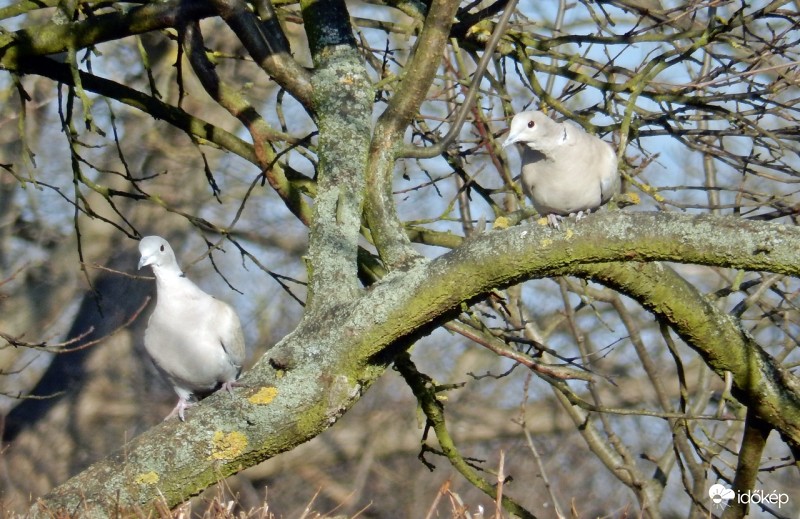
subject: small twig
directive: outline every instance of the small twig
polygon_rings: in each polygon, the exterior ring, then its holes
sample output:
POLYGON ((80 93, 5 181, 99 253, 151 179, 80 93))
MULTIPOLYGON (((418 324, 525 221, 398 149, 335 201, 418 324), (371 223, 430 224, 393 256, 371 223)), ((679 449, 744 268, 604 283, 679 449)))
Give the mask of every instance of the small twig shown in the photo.
POLYGON ((114 274, 123 276, 131 279, 138 280, 153 280, 156 278, 153 276, 142 275, 136 274, 132 274, 128 272, 116 270, 96 263, 82 263, 86 267, 114 274))
POLYGON ((540 455, 534 443, 529 430, 524 422, 521 425, 529 448, 538 467, 542 481, 553 505, 556 516, 560 519, 562 519, 564 516, 554 492, 540 455))
POLYGON ((504 464, 505 458, 503 450, 500 450, 500 457, 497 476, 496 496, 495 503, 496 506, 495 511, 495 519, 502 519, 502 505, 503 489, 505 480, 504 469, 504 464))
POLYGON ((506 26, 515 9, 518 0, 510 0, 495 27, 478 64, 471 83, 456 118, 445 137, 431 147, 421 148, 410 145, 401 150, 398 157, 431 158, 440 155, 460 133, 461 129, 467 117, 472 111, 472 106, 480 90, 479 87, 489 63, 500 40, 505 31, 506 26))
POLYGON ((69 346, 80 342, 95 331, 95 328, 92 326, 78 336, 60 343, 49 344, 45 341, 37 343, 22 341, 19 337, 15 337, 0 331, 0 337, 10 345, 16 347, 24 347, 58 354, 69 353, 82 350, 95 345, 113 336, 121 330, 128 327, 137 318, 150 302, 151 297, 147 296, 141 306, 133 313, 131 317, 119 326, 104 336, 87 342, 74 347, 69 346))
POLYGON ((449 488, 450 486, 450 480, 446 480, 440 487, 436 494, 436 495, 424 519, 430 519, 436 515, 436 510, 441 499, 443 495, 450 492, 449 488))
POLYGON ((563 380, 576 379, 588 381, 593 381, 594 377, 591 373, 579 371, 574 369, 561 366, 549 366, 536 362, 528 355, 508 347, 504 342, 497 340, 490 340, 486 337, 473 330, 454 322, 445 323, 445 328, 468 338, 492 351, 498 355, 508 358, 517 362, 540 374, 557 379, 563 380))

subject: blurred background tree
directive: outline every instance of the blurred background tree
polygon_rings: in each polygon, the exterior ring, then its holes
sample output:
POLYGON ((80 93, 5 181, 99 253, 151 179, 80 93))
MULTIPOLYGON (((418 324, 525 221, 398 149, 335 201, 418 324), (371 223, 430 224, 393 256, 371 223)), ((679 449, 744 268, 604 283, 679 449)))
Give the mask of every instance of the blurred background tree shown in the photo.
MULTIPOLYGON (((153 233, 169 238, 187 275, 238 310, 247 334, 253 391, 306 363, 329 364, 290 346, 314 323, 336 329, 335 309, 366 294, 354 285, 357 253, 360 284, 381 286, 381 277, 414 274, 432 258, 471 259, 476 245, 494 239, 496 258, 463 273, 465 286, 497 269, 504 277, 453 302, 430 304, 430 316, 370 351, 368 368, 359 364, 359 385, 320 430, 358 401, 330 430, 296 435, 303 445, 255 446, 205 479, 174 489, 174 466, 153 467, 161 482, 144 492, 163 492, 170 507, 232 472, 222 486, 245 509, 264 502, 287 517, 299 515, 312 499, 316 509, 372 517, 424 517, 442 491, 471 509, 494 507, 500 466, 508 513, 541 517, 641 514, 650 517, 704 517, 721 512, 707 495, 711 484, 788 495, 788 503, 750 511, 792 518, 800 509, 800 477, 796 461, 800 423, 796 378, 798 317, 797 263, 769 259, 782 247, 797 250, 798 112, 798 2, 522 2, 314 2, 308 1, 10 2, 0 9, 3 104, 0 128, 0 354, 3 425, 2 492, 4 508, 17 511, 114 451, 137 453, 130 439, 163 443, 201 436, 190 422, 156 426, 174 403, 172 391, 157 375, 141 345, 153 283, 137 271, 136 237, 153 233), (555 232, 530 222, 502 230, 530 213, 516 183, 520 156, 500 146, 511 115, 539 108, 606 138, 619 150, 625 193, 639 219, 621 228, 622 214, 598 215, 555 232), (501 266, 512 233, 534 236, 546 257, 553 242, 564 256, 538 269, 501 266), (654 246, 650 234, 661 232, 676 249, 654 246), (654 259, 676 263, 614 264, 599 262, 654 259), (574 234, 593 250, 583 253, 569 240, 574 234)), ((221 398, 208 404, 211 413, 236 416, 247 408, 221 398)), ((410 322, 417 302, 407 299, 408 314, 386 318, 410 322)), ((335 357, 363 351, 344 344, 335 357)), ((200 467, 208 452, 190 461, 200 467)))

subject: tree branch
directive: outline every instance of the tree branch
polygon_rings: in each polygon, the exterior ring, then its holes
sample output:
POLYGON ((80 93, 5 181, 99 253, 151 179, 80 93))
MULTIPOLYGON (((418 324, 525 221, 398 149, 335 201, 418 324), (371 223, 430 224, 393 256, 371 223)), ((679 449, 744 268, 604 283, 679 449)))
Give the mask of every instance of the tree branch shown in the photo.
POLYGON ((310 73, 298 64, 291 55, 289 44, 269 0, 260 0, 256 2, 259 13, 260 21, 242 0, 214 0, 214 4, 220 15, 240 39, 256 63, 280 85, 290 93, 308 110, 312 109, 312 87, 310 73))
POLYGON ((309 294, 306 318, 317 307, 330 307, 352 300, 359 290, 357 271, 357 254, 365 189, 364 172, 366 168, 374 93, 350 26, 350 18, 344 0, 321 2, 303 0, 301 5, 315 69, 311 82, 313 88, 312 105, 319 130, 317 184, 313 221, 310 230, 308 262, 309 270, 309 294))
POLYGON ((232 395, 216 393, 194 408, 184 423, 167 422, 134 439, 120 451, 57 488, 43 500, 50 511, 90 506, 99 514, 116 510, 118 506, 146 506, 161 495, 174 506, 218 479, 290 449, 316 435, 334 423, 385 370, 397 353, 408 348, 417 338, 452 318, 453 312, 493 290, 527 279, 571 273, 588 274, 639 299, 646 307, 672 324, 718 371, 731 371, 737 383, 737 395, 766 423, 780 431, 790 444, 800 444, 800 404, 797 378, 776 366, 728 316, 702 309, 711 306, 704 298, 672 295, 677 285, 661 286, 661 277, 634 284, 629 278, 641 267, 607 265, 607 261, 680 261, 800 275, 795 253, 800 247, 800 228, 760 222, 747 222, 737 218, 650 213, 611 212, 594 215, 560 232, 546 227, 529 225, 485 233, 431 262, 418 265, 402 275, 389 275, 352 300, 315 319, 306 319, 252 368, 241 381, 248 386, 232 395), (83 498, 82 489, 101 480, 105 491, 83 498), (688 298, 701 308, 685 305, 688 298))
POLYGON ((429 89, 435 73, 440 65, 456 10, 459 4, 458 0, 438 0, 432 3, 410 62, 406 67, 397 92, 390 102, 388 107, 377 121, 369 152, 369 160, 366 168, 368 191, 367 196, 366 217, 373 241, 384 263, 388 268, 407 267, 419 259, 418 254, 412 249, 397 215, 393 197, 393 176, 397 151, 402 145, 405 131, 411 119, 417 112, 429 89))
POLYGON ((733 379, 732 393, 762 420, 785 433, 787 439, 796 443, 800 440, 800 380, 782 367, 733 319, 700 294, 697 289, 664 264, 599 264, 581 266, 577 269, 568 269, 569 273, 592 278, 633 298, 678 333, 704 360, 722 378, 729 371, 733 379))
MULTIPOLYGON (((739 455, 735 478, 732 487, 738 495, 742 495, 753 490, 757 481, 760 463, 770 433, 772 429, 757 417, 753 409, 748 409, 747 417, 739 455)), ((742 518, 747 516, 748 512, 755 513, 754 508, 766 507, 766 503, 756 503, 748 504, 739 499, 732 499, 722 515, 722 519, 742 518)))
MULTIPOLYGON (((229 132, 209 122, 194 116, 179 108, 164 102, 153 96, 145 94, 137 90, 114 81, 81 71, 79 73, 83 88, 142 111, 156 119, 165 121, 195 138, 211 143, 233 153, 254 164, 258 164, 252 145, 229 132)), ((64 84, 73 85, 73 77, 67 64, 57 62, 49 58, 31 58, 14 71, 23 74, 35 74, 64 84)))
POLYGON ((421 148, 410 145, 406 146, 397 154, 401 157, 408 158, 432 158, 444 153, 460 133, 463 125, 472 110, 472 106, 480 90, 480 84, 497 46, 505 32, 506 26, 516 6, 518 0, 509 0, 500 18, 494 28, 475 71, 463 102, 460 106, 456 118, 451 125, 447 133, 442 139, 432 146, 421 148))
POLYGON ((215 67, 206 55, 203 38, 198 22, 189 22, 181 29, 182 43, 194 71, 204 88, 212 98, 245 126, 253 139, 253 147, 257 163, 262 169, 270 184, 284 201, 287 206, 300 221, 308 225, 311 219, 310 209, 300 193, 298 188, 288 181, 282 167, 277 162, 277 156, 270 144, 271 141, 280 140, 296 144, 297 140, 271 128, 249 101, 239 92, 223 81, 217 73, 215 67))
POLYGON ((199 20, 216 14, 211 5, 205 2, 186 2, 179 0, 168 0, 134 7, 129 10, 99 15, 80 21, 65 23, 57 23, 53 22, 25 28, 11 33, 0 34, 0 68, 13 71, 21 69, 30 58, 56 54, 66 51, 69 44, 77 50, 108 41, 120 39, 129 36, 176 26, 180 20, 199 20))
MULTIPOLYGON (((427 376, 419 372, 408 354, 403 352, 395 361, 396 368, 412 390, 427 420, 427 426, 433 429, 443 453, 448 459, 453 467, 460 473, 474 486, 482 491, 491 498, 497 497, 498 488, 481 476, 461 454, 447 428, 444 412, 444 407, 438 399, 437 390, 432 380, 427 376)), ((506 495, 502 495, 501 501, 503 508, 516 517, 535 519, 535 516, 514 500, 506 495)), ((419 458, 424 455, 425 444, 419 458)))

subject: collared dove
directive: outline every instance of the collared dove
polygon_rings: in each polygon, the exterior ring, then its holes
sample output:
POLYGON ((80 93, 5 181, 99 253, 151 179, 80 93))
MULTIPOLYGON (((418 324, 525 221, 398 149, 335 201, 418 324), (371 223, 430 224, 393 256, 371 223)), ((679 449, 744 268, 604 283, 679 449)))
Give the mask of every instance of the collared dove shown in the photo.
POLYGON ((558 228, 560 217, 575 214, 579 220, 584 214, 606 203, 620 189, 620 179, 617 167, 617 156, 610 145, 572 124, 556 122, 542 112, 529 111, 516 114, 512 120, 508 137, 503 144, 504 148, 514 143, 524 144, 521 156, 522 167, 521 182, 524 192, 531 200, 536 211, 546 218, 552 227, 558 228))
POLYGON ((191 405, 195 396, 203 397, 222 387, 230 392, 240 373, 245 354, 244 338, 239 319, 232 307, 204 292, 185 276, 178 265, 173 251, 166 239, 156 236, 147 236, 142 239, 139 245, 141 257, 137 268, 150 265, 156 277, 157 301, 146 330, 144 340, 145 347, 157 366, 167 377, 179 397, 178 403, 166 420, 177 414, 183 422, 185 409, 191 405))

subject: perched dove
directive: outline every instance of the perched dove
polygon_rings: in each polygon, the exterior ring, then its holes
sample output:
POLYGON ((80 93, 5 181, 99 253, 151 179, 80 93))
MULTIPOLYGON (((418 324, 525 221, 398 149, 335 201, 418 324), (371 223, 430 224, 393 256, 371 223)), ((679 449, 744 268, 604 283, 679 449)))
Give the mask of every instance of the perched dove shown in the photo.
POLYGON ((167 419, 177 414, 184 421, 184 410, 192 404, 195 396, 203 397, 223 387, 230 392, 240 373, 245 354, 244 339, 239 319, 232 307, 204 292, 185 276, 178 265, 173 251, 166 239, 156 236, 147 236, 142 239, 139 245, 141 256, 138 267, 151 266, 156 278, 157 301, 146 330, 144 340, 145 347, 157 366, 167 377, 179 397, 178 403, 167 419))
POLYGON ((550 225, 557 228, 562 216, 576 214, 579 219, 592 210, 606 203, 619 190, 620 184, 616 155, 611 146, 598 138, 588 134, 573 124, 555 122, 542 112, 530 111, 517 114, 512 120, 509 134, 502 147, 515 143, 524 144, 521 156, 522 167, 521 182, 524 191, 531 200, 534 207, 542 216, 546 216, 550 225))

